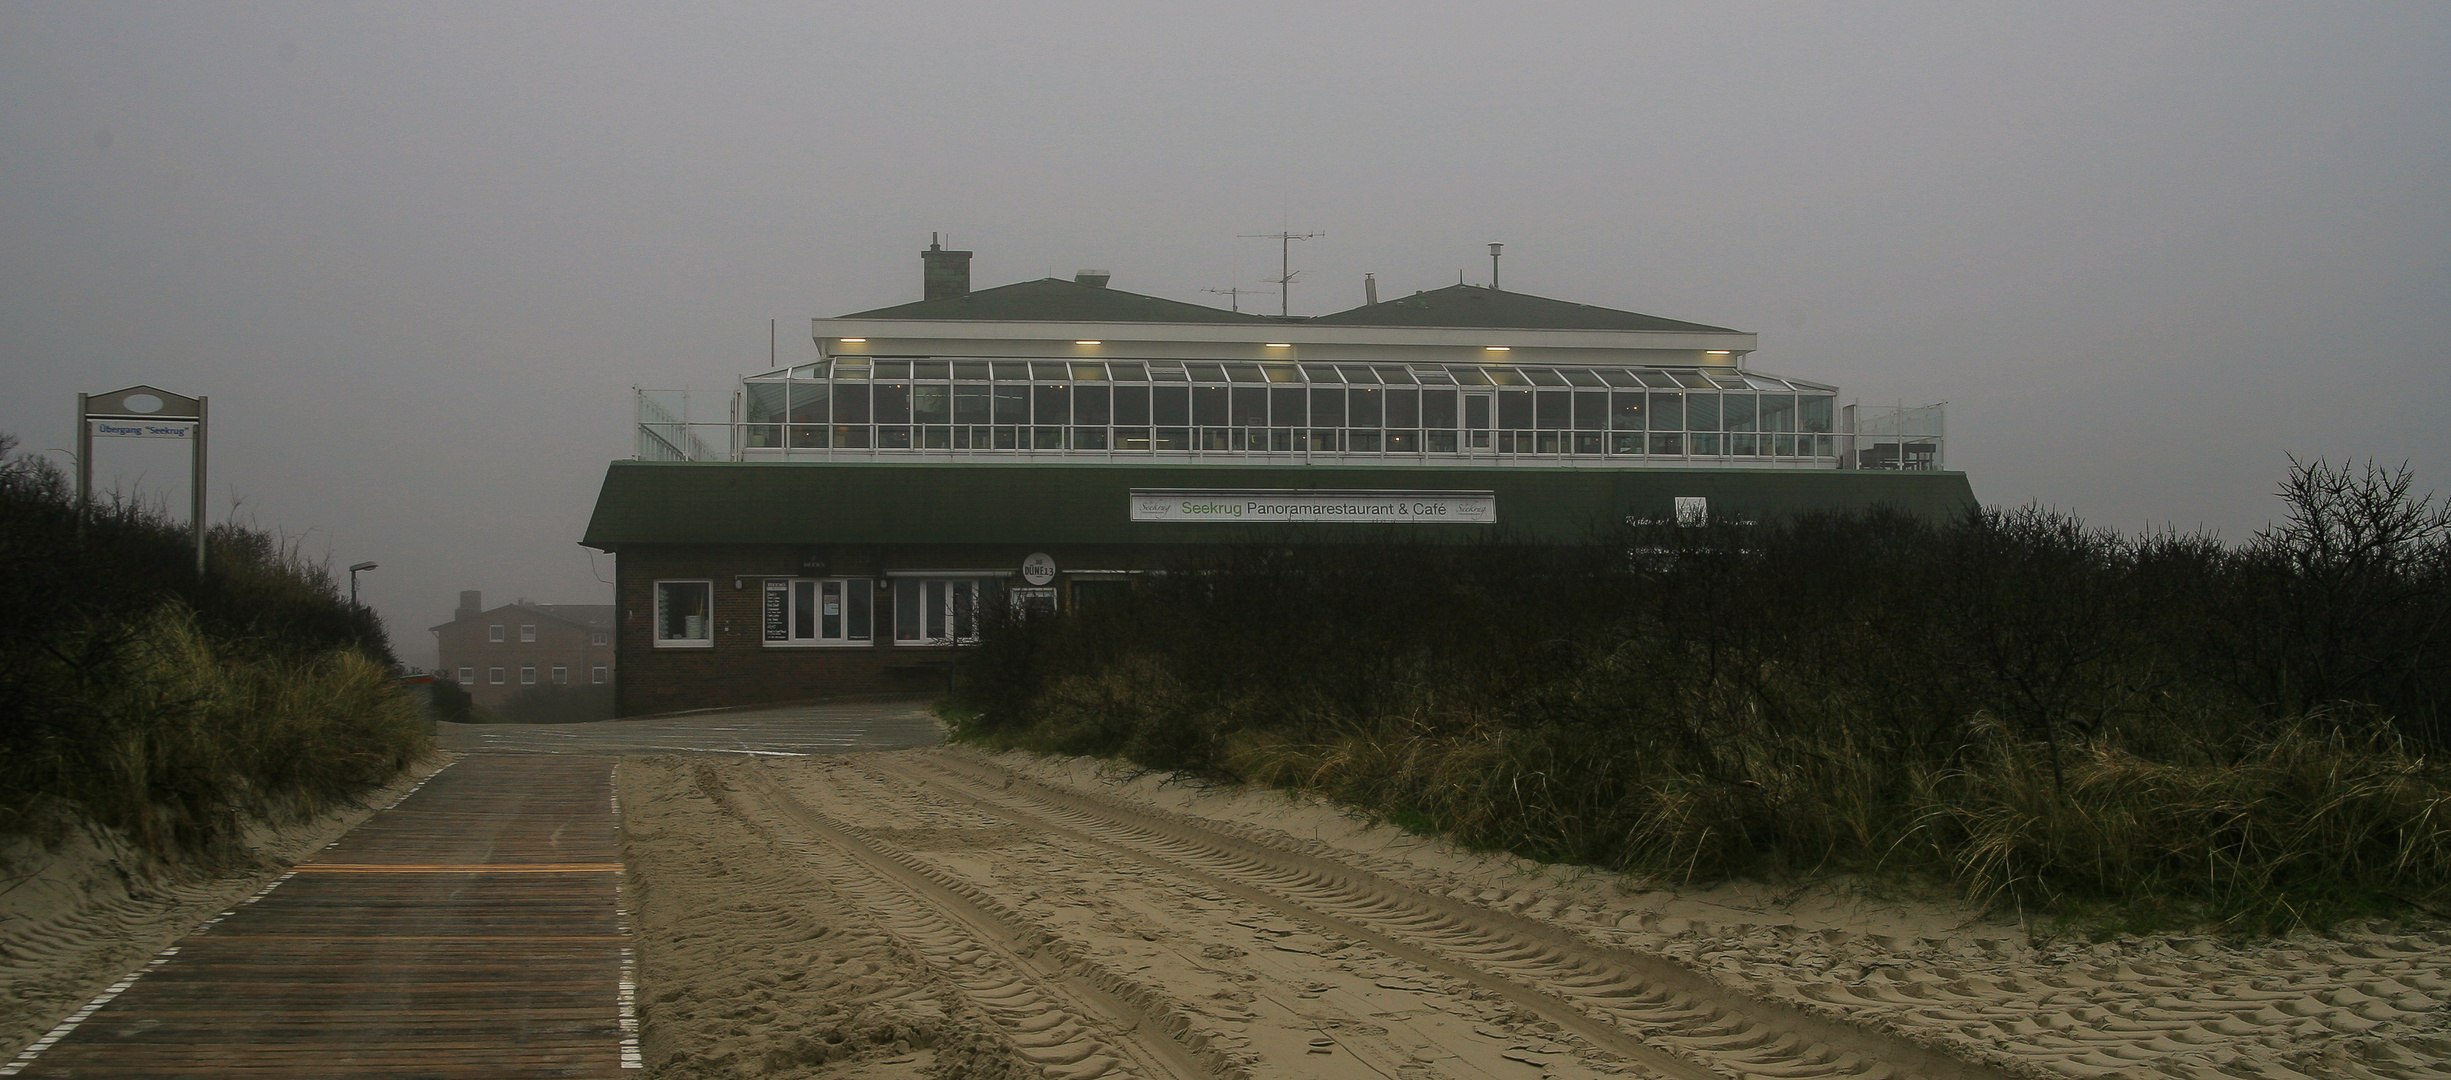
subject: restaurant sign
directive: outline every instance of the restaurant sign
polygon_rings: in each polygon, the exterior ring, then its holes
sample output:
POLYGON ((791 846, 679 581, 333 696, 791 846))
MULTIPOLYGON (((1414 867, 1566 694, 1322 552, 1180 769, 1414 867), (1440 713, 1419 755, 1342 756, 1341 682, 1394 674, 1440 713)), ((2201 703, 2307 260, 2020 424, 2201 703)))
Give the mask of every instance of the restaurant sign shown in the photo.
POLYGON ((1488 491, 1283 489, 1131 489, 1129 519, 1137 522, 1456 524, 1491 524, 1496 522, 1495 493, 1488 491))

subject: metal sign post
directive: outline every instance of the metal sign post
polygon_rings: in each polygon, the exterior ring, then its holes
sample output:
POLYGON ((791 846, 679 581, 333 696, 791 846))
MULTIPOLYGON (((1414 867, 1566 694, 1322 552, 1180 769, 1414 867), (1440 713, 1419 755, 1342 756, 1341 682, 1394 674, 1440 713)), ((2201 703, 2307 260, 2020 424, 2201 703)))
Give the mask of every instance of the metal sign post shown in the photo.
POLYGON ((118 437, 183 439, 191 443, 191 516, 198 578, 206 573, 207 411, 209 398, 190 398, 146 385, 139 385, 103 394, 78 394, 77 516, 80 530, 90 509, 93 441, 96 437, 118 437))

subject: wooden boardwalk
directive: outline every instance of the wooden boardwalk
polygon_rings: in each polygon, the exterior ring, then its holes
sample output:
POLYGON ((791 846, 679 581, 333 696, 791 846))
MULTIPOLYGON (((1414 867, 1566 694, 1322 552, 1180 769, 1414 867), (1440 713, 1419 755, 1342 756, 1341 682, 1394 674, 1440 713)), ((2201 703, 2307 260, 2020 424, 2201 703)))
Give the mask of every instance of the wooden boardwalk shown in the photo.
POLYGON ((26 1077, 635 1077, 635 1024, 627 1021, 626 942, 618 913, 620 869, 608 757, 471 755, 435 775, 401 803, 374 816, 261 895, 181 940, 68 1031, 37 1041, 38 1054, 0 1068, 26 1077))

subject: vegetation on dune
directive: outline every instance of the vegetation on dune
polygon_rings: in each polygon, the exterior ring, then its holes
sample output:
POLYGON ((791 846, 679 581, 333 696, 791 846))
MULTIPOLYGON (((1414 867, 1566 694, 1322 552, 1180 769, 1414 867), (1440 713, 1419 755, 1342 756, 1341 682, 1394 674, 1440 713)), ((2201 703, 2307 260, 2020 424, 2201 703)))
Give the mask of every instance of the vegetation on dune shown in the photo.
POLYGON ((384 782, 431 747, 430 727, 419 702, 392 676, 393 661, 374 616, 346 602, 330 572, 272 535, 224 524, 208 532, 208 573, 197 579, 191 533, 159 511, 121 499, 95 506, 80 531, 72 494, 60 471, 43 458, 10 454, 15 439, 0 434, 0 832, 40 834, 79 814, 123 831, 148 850, 161 855, 210 853, 231 837, 241 816, 277 820, 310 813, 384 782))
POLYGON ((1525 855, 1689 880, 1758 873, 1873 872, 1945 881, 1978 900, 2144 927, 2207 923, 2262 933, 2408 906, 2451 907, 2451 675, 2451 511, 2396 470, 2295 467, 2285 522, 2234 548, 2197 535, 2118 536, 2046 510, 1986 511, 1935 524, 1884 512, 1693 529, 1643 525, 1581 545, 1283 544, 1250 548, 1058 617, 995 621, 965 663, 957 735, 994 745, 1125 757, 1145 765, 1320 792, 1407 826, 1525 855))

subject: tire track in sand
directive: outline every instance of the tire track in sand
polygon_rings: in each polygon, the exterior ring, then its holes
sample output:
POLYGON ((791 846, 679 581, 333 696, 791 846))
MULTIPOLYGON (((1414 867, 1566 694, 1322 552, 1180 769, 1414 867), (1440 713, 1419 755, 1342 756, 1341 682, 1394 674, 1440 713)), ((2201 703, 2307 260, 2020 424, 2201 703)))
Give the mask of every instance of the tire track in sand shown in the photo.
POLYGON ((1420 892, 1352 866, 1237 837, 1200 823, 1038 783, 986 764, 932 757, 918 761, 873 759, 862 765, 923 785, 1022 825, 1066 836, 1237 895, 1502 996, 1613 1052, 1670 1076, 1852 1077, 1994 1080, 2004 1073, 1882 1033, 1816 1017, 1784 1005, 1743 998, 1670 961, 1590 943, 1519 916, 1420 892))
POLYGON ((775 783, 762 767, 729 769, 722 775, 745 783, 710 786, 707 794, 744 815, 781 823, 784 843, 824 875, 834 890, 859 903, 889 934, 902 941, 1003 1031, 1021 1056, 1058 1080, 1103 1080, 1108 1077, 1159 1080, 1242 1080, 1244 1073, 1214 1051, 1154 993, 1110 974, 982 892, 805 805, 775 783))

